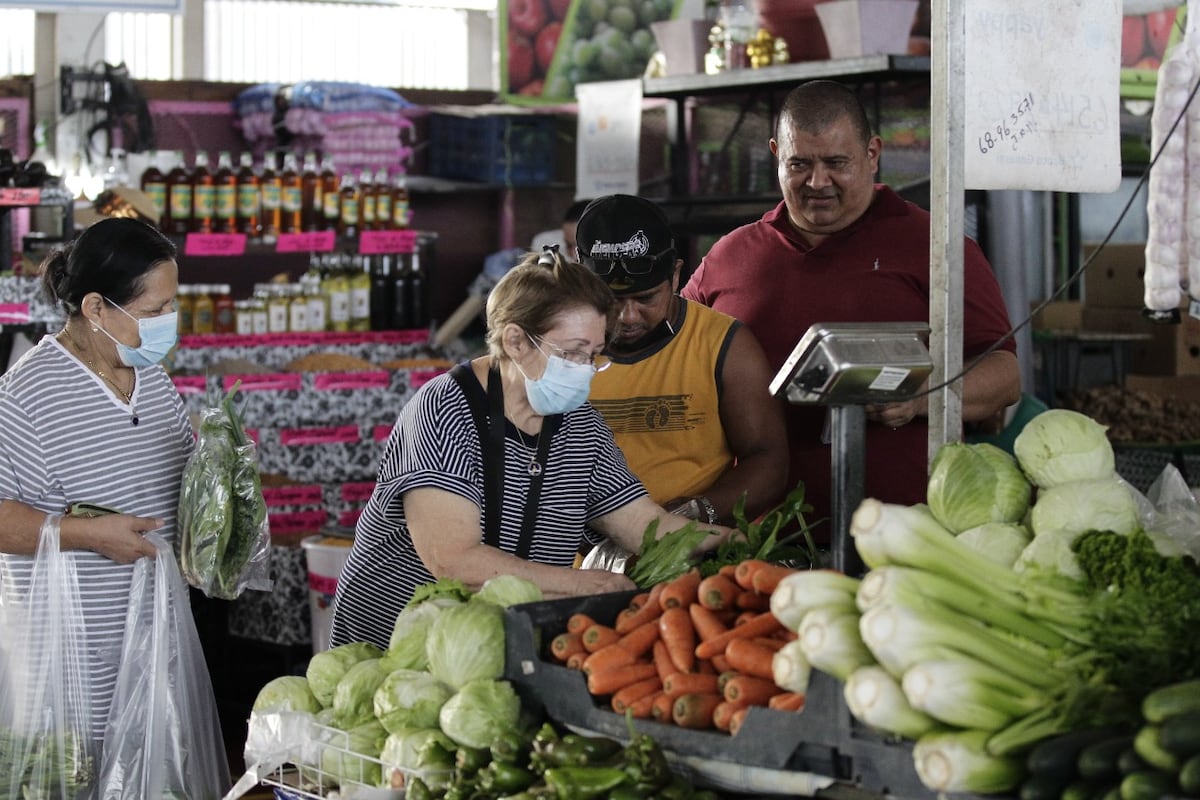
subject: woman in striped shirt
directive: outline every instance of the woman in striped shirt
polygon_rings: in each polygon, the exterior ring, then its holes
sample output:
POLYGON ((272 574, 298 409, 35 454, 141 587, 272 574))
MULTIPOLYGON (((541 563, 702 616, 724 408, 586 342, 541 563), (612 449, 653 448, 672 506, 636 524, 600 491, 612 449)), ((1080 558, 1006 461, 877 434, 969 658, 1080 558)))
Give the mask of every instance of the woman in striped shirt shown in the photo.
MULTIPOLYGON (((60 546, 75 563, 84 615, 93 755, 97 766, 114 688, 124 632, 133 561, 157 554, 143 534, 152 530, 173 541, 182 470, 193 446, 193 433, 179 395, 159 361, 175 343, 176 247, 154 228, 131 219, 104 219, 85 230, 76 241, 51 254, 42 268, 46 292, 64 306, 68 320, 61 331, 46 336, 0 378, 0 610, 19 615, 29 585, 40 529, 48 514, 63 513, 72 503, 93 503, 123 512, 90 518, 62 517, 60 546)), ((0 641, 0 698, 19 703, 21 698, 13 685, 28 654, 3 651, 8 642, 0 641)))
MULTIPOLYGON (((516 575, 538 584, 547 598, 604 593, 634 588, 628 577, 603 570, 572 570, 575 553, 590 527, 637 553, 648 525, 657 520, 660 535, 691 522, 656 505, 627 466, 608 426, 586 401, 592 375, 608 365, 603 355, 615 302, 609 287, 590 270, 549 252, 541 257, 531 256, 504 276, 490 293, 487 305, 488 353, 425 384, 403 408, 382 455, 376 488, 358 523, 351 553, 337 583, 331 645, 366 640, 386 649, 396 617, 418 585, 443 577, 457 579, 475 590, 494 575, 516 575)), ((714 525, 705 547, 715 547, 729 530, 714 525)))

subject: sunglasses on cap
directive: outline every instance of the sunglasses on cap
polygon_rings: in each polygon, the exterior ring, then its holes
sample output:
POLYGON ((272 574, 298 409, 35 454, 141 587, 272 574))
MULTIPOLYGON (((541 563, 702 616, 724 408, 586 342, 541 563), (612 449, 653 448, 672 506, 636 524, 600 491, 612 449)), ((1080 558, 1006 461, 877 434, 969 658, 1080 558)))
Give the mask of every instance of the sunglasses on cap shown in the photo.
POLYGON ((675 256, 675 247, 669 247, 658 253, 642 257, 626 258, 609 258, 605 257, 595 258, 581 253, 580 261, 599 276, 609 276, 618 265, 629 276, 638 276, 650 274, 662 266, 664 261, 669 260, 673 261, 675 256))

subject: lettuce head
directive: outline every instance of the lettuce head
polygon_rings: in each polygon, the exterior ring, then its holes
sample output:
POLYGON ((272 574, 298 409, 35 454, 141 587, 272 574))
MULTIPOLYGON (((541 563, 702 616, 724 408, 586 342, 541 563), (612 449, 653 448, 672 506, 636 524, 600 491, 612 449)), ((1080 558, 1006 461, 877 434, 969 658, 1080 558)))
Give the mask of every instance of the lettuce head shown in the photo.
POLYGON ((504 608, 488 602, 469 602, 447 608, 437 615, 430 628, 426 648, 430 674, 457 691, 474 680, 497 680, 503 675, 505 662, 504 608))
POLYGON ((306 677, 286 675, 278 677, 265 684, 259 692, 252 707, 252 711, 256 713, 303 712, 317 713, 323 708, 310 689, 306 677))
POLYGON ((1024 426, 1014 441, 1013 450, 1021 468, 1032 482, 1041 488, 1049 488, 1070 482, 1112 477, 1115 470, 1115 454, 1106 434, 1107 428, 1084 414, 1065 409, 1051 409, 1035 416, 1024 426))
POLYGON ((454 742, 439 729, 435 727, 418 729, 398 729, 387 737, 379 757, 382 762, 385 782, 392 786, 400 782, 392 780, 393 772, 403 772, 406 779, 408 774, 418 774, 430 788, 441 788, 447 786, 455 768, 455 755, 457 748, 454 742))
POLYGON ((433 621, 445 608, 459 605, 462 601, 446 597, 435 597, 418 604, 406 606, 398 615, 395 621, 387 650, 383 656, 385 667, 390 671, 400 669, 425 670, 429 667, 426 652, 426 640, 433 621))
POLYGON ((1103 479, 1070 482, 1040 491, 1030 514, 1030 523, 1035 539, 1047 533, 1057 533, 1067 536, 1069 544, 1079 535, 1090 530, 1105 530, 1127 535, 1140 527, 1137 503, 1127 485, 1114 476, 1103 479))
POLYGON ((324 651, 313 656, 309 663, 306 674, 310 689, 324 708, 332 705, 335 688, 350 667, 363 660, 380 657, 383 653, 377 646, 366 642, 352 642, 324 651))
POLYGON ((1010 523, 989 522, 962 532, 956 538, 983 556, 1005 567, 1012 567, 1031 540, 1031 533, 1021 525, 1010 523))
POLYGON ((337 727, 348 730, 375 719, 374 712, 374 695, 387 676, 379 658, 359 661, 348 669, 336 686, 333 701, 334 719, 337 727))
POLYGON ((507 681, 489 680, 475 680, 466 684, 442 706, 439 715, 439 725, 442 731, 461 747, 488 748, 500 734, 516 729, 519 723, 521 707, 519 699, 515 691, 507 681))
POLYGON ((932 463, 927 489, 927 500, 930 510, 941 525, 956 534, 989 522, 1012 523, 1020 521, 1029 507, 1031 487, 1012 456, 994 445, 986 444, 947 443, 939 449, 932 463))
POLYGON ((435 728, 438 723, 438 715, 442 706, 454 693, 453 689, 438 680, 428 672, 413 670, 397 670, 389 673, 374 694, 374 715, 390 733, 412 728, 435 728))
POLYGON ((541 590, 534 582, 512 575, 499 575, 487 580, 472 598, 473 601, 486 601, 505 607, 522 603, 539 602, 545 599, 541 590))
POLYGON ((323 771, 343 786, 347 783, 361 784, 370 787, 377 787, 382 781, 382 769, 378 759, 388 733, 378 721, 373 720, 348 730, 344 735, 330 736, 321 753, 320 765, 323 771))

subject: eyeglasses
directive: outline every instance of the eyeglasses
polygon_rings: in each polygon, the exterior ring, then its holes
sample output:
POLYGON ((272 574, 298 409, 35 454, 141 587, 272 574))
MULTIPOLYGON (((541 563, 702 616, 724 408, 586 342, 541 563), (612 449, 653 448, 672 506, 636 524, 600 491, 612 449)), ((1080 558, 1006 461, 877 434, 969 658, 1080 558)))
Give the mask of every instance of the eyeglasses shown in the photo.
POLYGON ((594 258, 586 255, 582 256, 581 261, 599 276, 609 275, 618 264, 627 275, 639 276, 649 274, 659 267, 664 259, 673 258, 675 254, 675 249, 670 247, 658 253, 642 257, 630 258, 594 258))
POLYGON ((588 366, 595 372, 602 372, 611 366, 612 362, 608 356, 602 355, 595 355, 589 352, 580 350, 566 350, 539 336, 529 335, 535 343, 540 342, 553 350, 560 357, 569 363, 579 366, 588 366))

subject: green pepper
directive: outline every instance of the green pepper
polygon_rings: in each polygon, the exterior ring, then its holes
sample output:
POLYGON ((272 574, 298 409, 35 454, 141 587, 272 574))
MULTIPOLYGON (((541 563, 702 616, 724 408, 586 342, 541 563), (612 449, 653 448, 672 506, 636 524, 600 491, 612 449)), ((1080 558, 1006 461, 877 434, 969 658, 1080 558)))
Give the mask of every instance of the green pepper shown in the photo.
POLYGON ((657 790, 655 786, 644 784, 631 784, 627 783, 618 786, 609 792, 608 796, 608 800, 645 800, 654 796, 657 790))
POLYGON ((480 772, 480 788, 487 792, 495 794, 507 794, 524 790, 535 783, 537 776, 528 770, 514 764, 497 761, 493 762, 480 772))
POLYGON ((554 789, 559 800, 587 800, 605 795, 628 780, 624 771, 618 767, 595 766, 561 766, 546 770, 544 777, 547 784, 554 789))
POLYGON ((427 784, 420 777, 410 777, 405 784, 405 796, 406 800, 432 800, 433 794, 427 784))
POLYGON ((514 732, 507 732, 500 735, 490 744, 490 751, 493 762, 499 762, 519 764, 527 759, 530 749, 530 743, 528 739, 514 732))
POLYGON ((467 747, 463 746, 457 750, 455 758, 455 765, 458 771, 467 775, 472 775, 487 765, 491 759, 490 749, 467 747))
POLYGON ((634 783, 644 783, 660 786, 669 781, 672 776, 667 759, 655 740, 647 735, 638 735, 625 749, 624 755, 626 772, 634 783))
POLYGON ((586 736, 575 734, 568 734, 562 738, 562 744, 572 750, 583 754, 586 759, 586 764, 595 764, 609 759, 622 750, 622 745, 615 740, 606 737, 594 736, 586 736))

